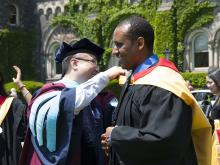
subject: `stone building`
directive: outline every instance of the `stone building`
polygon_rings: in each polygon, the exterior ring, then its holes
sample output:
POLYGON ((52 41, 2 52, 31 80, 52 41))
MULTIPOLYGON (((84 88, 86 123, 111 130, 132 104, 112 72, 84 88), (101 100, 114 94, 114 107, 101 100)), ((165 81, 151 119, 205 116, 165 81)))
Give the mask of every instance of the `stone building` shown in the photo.
POLYGON ((68 0, 41 0, 36 3, 36 8, 39 18, 40 28, 41 32, 41 53, 42 57, 41 59, 43 66, 42 64, 43 73, 45 73, 44 78, 47 81, 52 81, 57 79, 60 78, 61 74, 61 70, 60 65, 57 65, 54 60, 54 54, 57 50, 58 49, 61 42, 64 41, 71 44, 72 43, 79 39, 77 33, 70 29, 65 28, 61 27, 55 27, 51 26, 51 20, 54 16, 59 15, 59 14, 64 12, 64 7, 67 2, 68 4, 68 0))
MULTIPOLYGON (((53 56, 62 41, 67 41, 65 42, 71 43, 75 42, 79 37, 77 33, 71 29, 65 29, 61 27, 54 27, 50 25, 52 17, 64 12, 65 8, 63 7, 67 4, 69 0, 0 0, 0 28, 6 27, 13 30, 19 27, 24 29, 33 28, 33 27, 37 29, 37 44, 36 49, 34 53, 38 66, 40 76, 42 81, 52 81, 60 77, 61 71, 60 66, 55 63, 53 56)), ((185 36, 185 40, 184 67, 185 70, 194 71, 207 71, 209 67, 215 66, 220 68, 220 0, 210 0, 216 7, 213 13, 214 17, 214 21, 211 23, 199 29, 194 30, 185 36)), ((173 4, 173 0, 162 0, 161 6, 157 10, 170 10, 173 4)), ((130 3, 134 4, 139 2, 139 0, 130 0, 130 3)), ((198 0, 199 2, 203 0, 198 0)))
POLYGON ((35 0, 30 0, 32 1, 26 0, 0 0, 0 28, 7 27, 11 29, 22 28, 26 29, 34 27, 36 24, 36 15, 35 4, 35 0))
POLYGON ((184 43, 186 50, 184 54, 185 70, 194 71, 203 71, 207 72, 208 68, 211 67, 220 67, 220 1, 218 0, 209 0, 213 3, 217 5, 213 12, 214 18, 213 22, 199 29, 197 29, 191 32, 185 36, 185 41, 184 43))
MULTIPOLYGON (((213 22, 201 28, 195 30, 185 35, 184 45, 185 49, 184 56, 184 70, 188 71, 199 72, 207 72, 209 67, 220 67, 220 0, 209 0, 212 4, 216 6, 213 13, 214 17, 214 18, 213 22)), ((170 10, 173 4, 173 0, 162 0, 162 3, 158 10, 159 11, 161 11, 170 10)), ((203 1, 205 0, 198 0, 198 3, 203 1)))

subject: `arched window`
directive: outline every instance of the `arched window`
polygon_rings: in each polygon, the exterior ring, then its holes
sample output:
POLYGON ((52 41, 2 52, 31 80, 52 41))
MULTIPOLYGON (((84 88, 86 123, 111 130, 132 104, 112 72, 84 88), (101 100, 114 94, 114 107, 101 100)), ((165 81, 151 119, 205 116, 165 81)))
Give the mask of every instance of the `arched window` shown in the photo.
POLYGON ((55 14, 56 16, 60 14, 61 12, 61 7, 56 7, 55 12, 55 14))
POLYGON ((51 8, 48 8, 46 12, 46 18, 48 21, 51 17, 53 12, 51 8))
POLYGON ((60 43, 56 41, 51 44, 50 45, 49 51, 47 56, 46 56, 47 74, 47 78, 52 79, 50 78, 55 79, 59 79, 62 72, 61 65, 62 64, 57 64, 55 61, 54 56, 55 58, 55 53, 58 51, 60 43))
POLYGON ((194 44, 194 67, 207 67, 209 66, 209 62, 208 45, 208 36, 204 34, 199 34, 199 35, 195 37, 194 44))
MULTIPOLYGON (((62 74, 62 64, 58 63, 57 64, 54 60, 55 66, 55 74, 62 74)), ((58 51, 59 47, 58 45, 56 48, 55 46, 55 50, 53 55, 55 56, 55 53, 58 51)))
POLYGON ((40 9, 39 8, 38 13, 40 16, 44 14, 44 13, 43 9, 40 9))
POLYGON ((19 18, 18 15, 18 9, 14 4, 10 4, 12 5, 9 5, 9 24, 12 25, 18 25, 19 24, 18 19, 19 18))

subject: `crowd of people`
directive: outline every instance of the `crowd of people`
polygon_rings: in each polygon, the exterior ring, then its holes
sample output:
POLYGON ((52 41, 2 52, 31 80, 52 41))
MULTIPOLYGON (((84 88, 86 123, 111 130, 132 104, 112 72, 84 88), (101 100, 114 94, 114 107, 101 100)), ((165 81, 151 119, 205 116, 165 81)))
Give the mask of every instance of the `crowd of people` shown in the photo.
POLYGON ((17 74, 13 80, 23 96, 26 103, 22 103, 13 89, 10 96, 4 89, 4 77, 0 73, 0 165, 108 165, 217 165, 219 157, 217 147, 219 146, 217 132, 220 127, 216 119, 220 119, 220 69, 215 68, 209 71, 207 77, 207 86, 216 96, 216 101, 206 117, 190 91, 194 89, 191 82, 186 83, 172 62, 164 58, 160 58, 153 52, 154 38, 154 30, 147 20, 138 16, 130 16, 119 23, 113 33, 113 47, 112 54, 118 57, 121 67, 116 66, 100 73, 98 64, 105 50, 85 37, 72 45, 63 42, 55 55, 55 61, 62 66, 62 75, 60 80, 47 84, 32 94, 21 81, 21 71, 17 66, 13 66, 17 74), (114 95, 111 91, 103 91, 111 79, 116 79, 125 74, 127 70, 132 70, 123 86, 119 100, 114 95), (212 144, 212 138, 214 134, 216 138, 212 144))

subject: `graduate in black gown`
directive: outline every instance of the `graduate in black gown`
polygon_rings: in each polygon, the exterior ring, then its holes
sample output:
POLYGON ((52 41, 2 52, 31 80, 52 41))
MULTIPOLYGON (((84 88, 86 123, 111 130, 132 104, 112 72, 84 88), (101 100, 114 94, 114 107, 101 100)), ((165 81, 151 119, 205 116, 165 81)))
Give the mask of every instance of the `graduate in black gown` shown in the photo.
POLYGON ((109 164, 114 165, 205 165, 209 165, 211 162, 211 126, 188 89, 185 82, 172 62, 165 59, 160 59, 153 53, 154 33, 150 24, 143 18, 136 16, 131 16, 121 22, 116 28, 113 34, 113 43, 114 41, 113 53, 120 58, 120 63, 122 67, 133 71, 125 84, 122 90, 118 106, 114 113, 114 127, 108 127, 105 134, 102 135, 102 142, 103 148, 110 159, 109 164))
POLYGON ((18 163, 22 148, 21 143, 23 140, 25 135, 26 129, 26 120, 25 113, 26 107, 19 99, 10 97, 7 94, 4 89, 4 85, 3 76, 0 72, 0 112, 0 164, 3 165, 17 165, 18 163), (9 106, 5 105, 8 104, 9 106))
POLYGON ((82 111, 83 115, 82 137, 81 138, 81 165, 107 165, 107 158, 103 151, 101 147, 101 141, 100 137, 102 133, 104 133, 106 128, 111 125, 112 117, 112 113, 117 103, 117 100, 113 94, 109 91, 101 91, 103 92, 99 93, 97 97, 82 111))

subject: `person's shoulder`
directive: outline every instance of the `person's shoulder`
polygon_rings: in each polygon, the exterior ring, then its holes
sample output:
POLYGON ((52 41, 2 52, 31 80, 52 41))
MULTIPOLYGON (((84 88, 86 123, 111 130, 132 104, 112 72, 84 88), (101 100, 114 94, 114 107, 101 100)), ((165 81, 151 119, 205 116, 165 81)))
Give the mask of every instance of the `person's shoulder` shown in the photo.
POLYGON ((23 114, 24 110, 25 111, 27 107, 27 105, 22 102, 19 98, 14 98, 11 104, 10 109, 13 111, 10 111, 14 114, 23 114))
POLYGON ((35 98, 43 94, 54 91, 60 91, 65 88, 65 85, 62 83, 49 83, 45 84, 39 89, 34 93, 32 98, 35 98))

